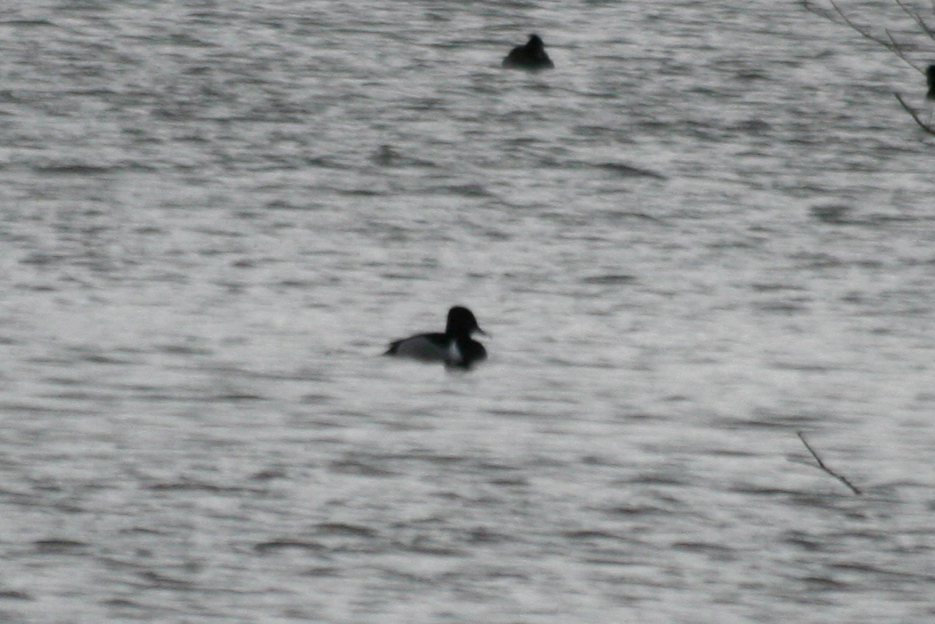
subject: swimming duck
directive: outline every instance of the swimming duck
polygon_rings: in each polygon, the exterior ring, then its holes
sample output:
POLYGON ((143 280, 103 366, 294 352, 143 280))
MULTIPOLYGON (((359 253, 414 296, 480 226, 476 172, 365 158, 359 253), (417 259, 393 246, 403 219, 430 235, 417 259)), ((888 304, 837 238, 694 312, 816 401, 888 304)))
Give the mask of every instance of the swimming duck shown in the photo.
POLYGON ((398 340, 391 343, 385 355, 410 358, 425 362, 443 362, 446 367, 468 369, 474 364, 487 358, 485 347, 479 342, 472 339, 471 334, 477 332, 486 335, 480 328, 474 315, 468 308, 461 306, 453 306, 448 313, 445 333, 425 333, 398 340))
POLYGON ((516 46, 511 51, 504 59, 502 63, 502 67, 532 70, 539 70, 543 69, 554 68, 554 65, 545 51, 542 39, 537 34, 532 34, 526 44, 522 46, 516 46))

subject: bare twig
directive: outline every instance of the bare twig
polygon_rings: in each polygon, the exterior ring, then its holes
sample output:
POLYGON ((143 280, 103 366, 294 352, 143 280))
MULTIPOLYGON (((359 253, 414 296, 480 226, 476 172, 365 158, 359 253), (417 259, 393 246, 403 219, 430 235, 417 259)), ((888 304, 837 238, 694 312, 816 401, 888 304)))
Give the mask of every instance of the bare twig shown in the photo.
POLYGON ((808 0, 802 0, 802 4, 804 9, 812 13, 820 16, 826 19, 833 21, 833 18, 826 12, 811 4, 810 4, 808 0))
MULTIPOLYGON (((934 91, 933 80, 926 67, 919 65, 911 60, 906 51, 909 47, 899 43, 889 29, 883 28, 884 37, 876 34, 868 27, 860 25, 850 18, 835 0, 827 0, 834 11, 815 6, 807 0, 802 0, 802 5, 806 10, 835 23, 846 25, 863 37, 885 48, 915 70, 928 77, 930 95, 934 91)), ((935 28, 930 27, 922 17, 920 13, 908 5, 905 0, 893 0, 902 11, 913 20, 918 28, 933 41, 935 41, 935 28)), ((909 113, 917 125, 929 134, 935 135, 935 127, 923 121, 915 110, 909 106, 899 94, 895 93, 895 97, 904 110, 909 113)), ((931 0, 931 9, 935 15, 935 0, 931 0)))
MULTIPOLYGON (((902 0, 894 0, 899 7, 911 18, 915 21, 920 28, 931 38, 935 41, 935 31, 929 27, 919 14, 906 6, 902 0)), ((935 11, 935 6, 933 6, 933 11, 935 11)))
POLYGON ((833 0, 829 0, 837 13, 845 23, 848 26, 866 38, 884 47, 906 63, 918 71, 924 74, 924 70, 912 62, 905 54, 888 29, 883 29, 888 39, 883 39, 872 34, 869 29, 860 26, 853 22, 833 0))
MULTIPOLYGON (((885 48, 914 69, 924 74, 925 70, 914 62, 904 53, 902 48, 892 35, 888 29, 884 29, 886 38, 876 35, 867 27, 862 26, 853 21, 834 0, 829 0, 829 4, 833 7, 834 13, 820 9, 811 4, 807 0, 803 0, 803 5, 806 10, 835 23, 839 23, 837 18, 847 26, 865 38, 885 48)), ((923 29, 930 36, 934 35, 917 14, 913 13, 908 7, 903 7, 923 29)))
POLYGON ((916 64, 905 55, 901 46, 896 41, 888 29, 883 30, 886 34, 890 44, 885 47, 911 67, 923 74, 925 73, 925 69, 916 64))
POLYGON ((815 459, 822 470, 839 480, 851 490, 855 495, 861 495, 862 493, 858 488, 853 485, 844 477, 838 474, 827 467, 814 449, 810 446, 805 438, 803 433, 800 430, 797 434, 807 449, 815 459))
POLYGON ((844 22, 848 26, 866 38, 879 44, 891 50, 894 47, 892 43, 875 36, 866 28, 858 25, 850 19, 837 3, 832 0, 829 0, 836 13, 844 22))
POLYGON ((923 122, 920 118, 915 110, 908 106, 901 96, 897 93, 893 93, 895 97, 900 104, 911 116, 916 123, 925 131, 930 134, 935 135, 935 128, 923 122))

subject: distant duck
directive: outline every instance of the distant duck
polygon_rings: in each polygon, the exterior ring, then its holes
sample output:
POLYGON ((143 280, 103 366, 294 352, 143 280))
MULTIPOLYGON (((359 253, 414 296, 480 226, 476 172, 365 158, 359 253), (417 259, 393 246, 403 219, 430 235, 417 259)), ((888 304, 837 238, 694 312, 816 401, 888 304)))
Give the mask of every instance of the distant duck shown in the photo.
POLYGON ((468 369, 474 364, 485 360, 487 356, 484 346, 471 338, 472 333, 476 332, 486 335, 480 328, 474 315, 467 307, 453 306, 448 313, 445 333, 425 333, 392 342, 384 355, 410 358, 425 362, 443 362, 446 367, 468 369))
POLYGON ((926 73, 927 79, 928 91, 926 97, 928 99, 935 99, 935 64, 933 64, 928 66, 926 73))
POLYGON ((503 61, 502 66, 506 68, 511 68, 531 70, 537 70, 554 68, 554 65, 545 51, 542 39, 537 34, 531 34, 526 45, 514 47, 503 61))

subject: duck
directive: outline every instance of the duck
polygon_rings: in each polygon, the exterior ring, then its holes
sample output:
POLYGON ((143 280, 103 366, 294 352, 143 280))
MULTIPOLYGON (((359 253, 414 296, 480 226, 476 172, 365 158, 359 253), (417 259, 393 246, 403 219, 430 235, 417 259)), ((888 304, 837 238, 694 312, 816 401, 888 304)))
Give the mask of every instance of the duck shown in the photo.
POLYGON ((555 68, 553 63, 544 49, 544 44, 542 39, 536 34, 530 34, 528 42, 524 45, 514 47, 504 59, 501 67, 531 70, 537 70, 555 68))
POLYGON ((423 362, 443 362, 447 368, 467 370, 487 358, 487 352, 483 345, 471 337, 474 332, 487 335, 479 326, 475 316, 471 310, 463 306, 456 305, 450 308, 447 317, 446 329, 444 333, 425 333, 394 341, 390 345, 384 355, 414 359, 423 362))

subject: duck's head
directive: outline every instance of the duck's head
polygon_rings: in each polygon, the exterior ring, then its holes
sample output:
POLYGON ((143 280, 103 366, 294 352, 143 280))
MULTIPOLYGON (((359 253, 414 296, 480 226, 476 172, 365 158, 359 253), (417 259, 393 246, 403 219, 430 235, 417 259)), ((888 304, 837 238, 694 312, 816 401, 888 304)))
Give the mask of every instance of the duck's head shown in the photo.
POLYGON ((480 328, 474 315, 468 308, 461 306, 454 306, 449 311, 447 319, 446 332, 449 336, 468 336, 475 332, 486 335, 484 331, 480 328))

